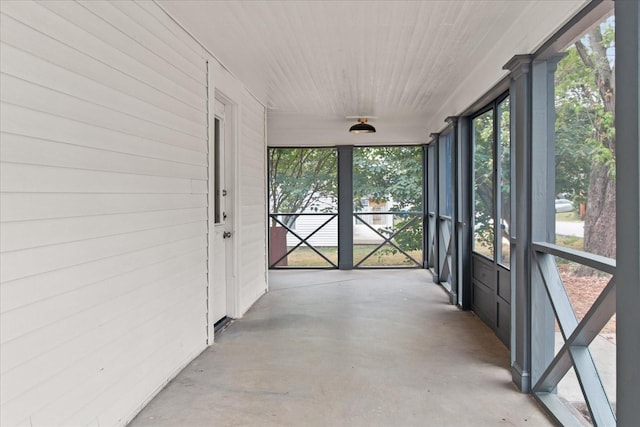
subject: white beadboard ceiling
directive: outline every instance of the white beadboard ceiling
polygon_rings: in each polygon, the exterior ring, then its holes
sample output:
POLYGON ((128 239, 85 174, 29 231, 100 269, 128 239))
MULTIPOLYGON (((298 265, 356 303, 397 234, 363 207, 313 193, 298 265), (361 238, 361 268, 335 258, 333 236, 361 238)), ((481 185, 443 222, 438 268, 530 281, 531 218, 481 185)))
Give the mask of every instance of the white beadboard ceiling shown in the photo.
POLYGON ((178 22, 198 40, 269 109, 268 125, 270 145, 329 145, 345 143, 408 143, 425 142, 428 133, 442 130, 445 117, 460 113, 506 75, 501 67, 515 54, 531 53, 585 4, 586 0, 351 1, 215 1, 159 0, 159 4, 178 22), (345 116, 375 116, 372 122, 379 132, 369 135, 349 135, 346 129, 354 122, 345 116))

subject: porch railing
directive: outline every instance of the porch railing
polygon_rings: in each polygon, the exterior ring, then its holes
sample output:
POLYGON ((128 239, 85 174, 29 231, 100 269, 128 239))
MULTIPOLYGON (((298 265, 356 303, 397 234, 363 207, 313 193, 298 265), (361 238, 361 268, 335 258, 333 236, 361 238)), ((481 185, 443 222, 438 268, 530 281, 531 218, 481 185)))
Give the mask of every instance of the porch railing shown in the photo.
POLYGON ((559 398, 556 390, 559 383, 573 366, 593 422, 598 426, 616 426, 616 416, 600 377, 589 347, 592 341, 596 338, 615 313, 616 307, 616 265, 615 260, 547 243, 534 243, 535 267, 539 273, 538 280, 533 281, 532 286, 544 286, 555 315, 564 343, 553 359, 544 370, 541 376, 533 388, 533 394, 562 425, 582 425, 574 413, 559 398), (578 320, 557 267, 554 256, 612 275, 608 283, 580 321, 578 320))
MULTIPOLYGON (((312 245, 309 241, 314 236, 334 219, 339 215, 336 213, 270 213, 269 218, 273 223, 277 224, 300 241, 289 249, 283 251, 284 253, 280 255, 276 255, 276 259, 269 262, 269 268, 277 268, 280 262, 286 259, 293 252, 304 245, 313 251, 328 263, 330 268, 337 269, 339 266, 312 245), (280 219, 284 217, 294 217, 294 220, 302 216, 316 216, 327 217, 324 221, 310 233, 306 237, 302 237, 291 227, 286 224, 286 222, 280 219)), ((269 240, 270 254, 271 253, 273 241, 269 240)), ((286 235, 285 233, 285 249, 286 247, 286 235)))
POLYGON ((406 251, 401 248, 394 240, 398 236, 404 231, 409 229, 409 227, 420 224, 423 217, 422 212, 363 212, 353 213, 354 218, 359 221, 381 238, 381 242, 376 245, 376 247, 354 265, 354 268, 363 268, 365 261, 372 257, 375 253, 386 245, 390 246, 405 256, 412 266, 417 268, 422 267, 422 261, 418 261, 406 251), (386 232, 382 232, 369 223, 365 218, 374 215, 385 215, 400 216, 408 219, 400 228, 386 232))

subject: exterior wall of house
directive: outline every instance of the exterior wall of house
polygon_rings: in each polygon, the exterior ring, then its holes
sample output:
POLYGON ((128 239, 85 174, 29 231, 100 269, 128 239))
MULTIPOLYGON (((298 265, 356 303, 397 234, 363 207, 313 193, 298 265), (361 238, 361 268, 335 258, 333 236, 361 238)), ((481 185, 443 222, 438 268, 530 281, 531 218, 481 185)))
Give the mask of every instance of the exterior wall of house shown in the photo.
POLYGON ((240 249, 237 258, 240 263, 236 271, 239 282, 239 309, 241 314, 245 313, 257 298, 266 292, 267 288, 266 281, 267 272, 266 259, 267 242, 266 235, 267 231, 266 182, 266 151, 265 136, 266 128, 264 107, 251 96, 245 92, 243 100, 244 109, 241 113, 241 143, 238 151, 239 163, 238 167, 239 177, 238 183, 240 211, 238 216, 239 224, 237 235, 237 240, 240 249))
MULTIPOLYGON (((153 2, 15 2, 1 2, 1 54, 0 305, 0 424, 9 426, 34 425, 123 425, 184 366, 205 348, 207 342, 208 220, 207 100, 215 88, 207 87, 207 53, 153 2)), ((239 313, 243 312, 265 291, 264 107, 243 90, 235 90, 240 117, 238 139, 240 154, 238 204, 242 233, 236 264, 244 266, 237 278, 239 313)), ((227 74, 220 84, 234 80, 227 74)))

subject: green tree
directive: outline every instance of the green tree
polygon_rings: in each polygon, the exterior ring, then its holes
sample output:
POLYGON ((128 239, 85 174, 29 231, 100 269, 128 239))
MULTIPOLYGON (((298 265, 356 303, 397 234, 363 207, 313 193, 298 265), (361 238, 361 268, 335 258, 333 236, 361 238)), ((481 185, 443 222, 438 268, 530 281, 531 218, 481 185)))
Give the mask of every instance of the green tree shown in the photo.
POLYGON ((510 98, 506 97, 493 108, 476 117, 472 121, 474 161, 473 174, 474 223, 474 250, 491 257, 496 256, 501 256, 500 262, 505 264, 509 263, 509 244, 503 245, 503 240, 508 243, 509 238, 511 218, 511 154, 510 123, 510 98), (494 252, 496 232, 501 243, 502 250, 499 254, 494 252), (494 206, 499 200, 500 206, 499 218, 494 217, 494 206), (499 194, 494 194, 494 187, 496 183, 499 194))
POLYGON ((488 251, 487 255, 493 256, 494 244, 494 219, 493 215, 494 197, 494 125, 494 114, 492 109, 473 119, 473 131, 474 153, 473 157, 474 167, 473 181, 474 197, 474 249, 481 252, 488 251))
MULTIPOLYGON (((269 207, 271 213, 298 213, 306 211, 324 211, 331 210, 331 204, 335 205, 337 198, 337 155, 335 149, 313 148, 273 148, 268 151, 269 161, 269 207), (323 201, 329 201, 329 205, 320 203, 323 201)), ((282 220, 287 226, 291 226, 296 219, 296 215, 284 215, 282 220)), ((272 219, 272 226, 276 226, 276 222, 272 219)))
MULTIPOLYGON (((417 146, 387 146, 383 147, 375 147, 355 148, 353 158, 353 176, 354 210, 361 211, 363 199, 378 203, 392 203, 388 208, 390 212, 399 212, 395 217, 394 226, 380 229, 381 233, 390 236, 398 230, 406 227, 392 239, 396 245, 405 251, 421 250, 422 246, 423 233, 421 220, 416 221, 415 217, 401 212, 421 212, 423 202, 422 179, 423 175, 422 156, 422 148, 417 146)), ((392 247, 386 247, 379 252, 397 253, 396 249, 392 247)))
POLYGON ((584 250, 596 254, 615 258, 616 250, 615 220, 616 216, 615 169, 615 98, 614 65, 610 57, 613 48, 614 34, 613 18, 591 29, 567 51, 567 56, 559 63, 556 75, 556 122, 557 136, 556 141, 557 153, 556 192, 572 194, 576 203, 586 202, 584 250))
POLYGON ((355 204, 354 208, 358 210, 362 208, 361 200, 366 198, 372 201, 380 203, 385 202, 394 202, 390 208, 393 212, 405 210, 418 211, 422 210, 422 162, 421 147, 411 146, 402 146, 396 147, 386 146, 384 147, 375 147, 355 148, 353 158, 353 187, 355 204))
MULTIPOLYGON (((366 199, 378 203, 391 202, 390 211, 397 211, 400 219, 395 222, 393 229, 384 229, 380 231, 388 235, 407 224, 413 217, 401 212, 422 211, 422 148, 417 146, 407 147, 367 147, 354 149, 353 164, 354 211, 362 211, 362 200, 366 199)), ((312 148, 271 148, 269 152, 269 201, 271 213, 289 214, 312 211, 334 211, 337 200, 337 155, 335 149, 312 148)), ((422 245, 422 221, 415 221, 394 238, 394 242, 405 251, 421 249, 422 245)), ((291 226, 296 219, 296 215, 284 215, 280 217, 287 226, 291 226)), ((276 226, 276 221, 272 220, 271 226, 276 226)))

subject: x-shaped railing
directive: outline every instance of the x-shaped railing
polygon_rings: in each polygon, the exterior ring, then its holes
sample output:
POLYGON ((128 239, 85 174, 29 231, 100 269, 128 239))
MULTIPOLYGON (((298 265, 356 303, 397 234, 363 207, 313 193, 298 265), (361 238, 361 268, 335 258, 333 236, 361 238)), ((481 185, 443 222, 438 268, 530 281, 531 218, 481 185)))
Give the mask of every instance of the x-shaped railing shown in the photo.
POLYGON ((440 244, 439 263, 439 278, 440 282, 447 282, 450 280, 451 272, 452 236, 451 230, 452 226, 452 221, 450 217, 440 216, 439 221, 440 244))
MULTIPOLYGON (((402 215, 409 216, 413 216, 413 218, 408 221, 388 236, 386 236, 367 222, 362 216, 367 216, 372 215, 371 211, 364 213, 354 213, 354 217, 359 220, 370 229, 383 239, 383 241, 369 253, 353 266, 355 268, 359 267, 377 251, 387 244, 391 245, 412 261, 416 266, 420 267, 421 263, 416 260, 409 254, 392 241, 397 236, 403 231, 415 223, 421 218, 421 214, 417 213, 401 213, 402 215)), ((374 215, 397 215, 400 213, 394 212, 375 212, 374 215)))
POLYGON ((437 221, 435 212, 429 212, 427 216, 427 224, 428 228, 427 239, 427 248, 428 254, 427 259, 429 268, 436 268, 436 237, 436 223, 437 221))
POLYGON ((558 399, 555 389, 560 381, 573 366, 594 424, 598 426, 616 426, 616 418, 588 346, 596 337, 615 313, 616 307, 616 295, 615 260, 546 243, 537 243, 533 245, 537 268, 552 306, 556 319, 564 340, 564 344, 533 387, 533 393, 554 415, 564 425, 577 424, 577 420, 558 399), (554 255, 612 275, 611 279, 579 323, 557 268, 554 255))
POLYGON ((339 267, 327 257, 319 251, 307 241, 339 215, 336 213, 308 213, 286 214, 279 213, 281 214, 269 214, 269 217, 279 224, 300 241, 283 255, 270 265, 270 268, 274 268, 281 261, 286 258, 294 251, 304 244, 330 264, 334 269, 339 267), (297 234, 294 230, 279 219, 278 217, 291 216, 298 217, 303 215, 326 216, 330 217, 312 232, 304 238, 297 234))

